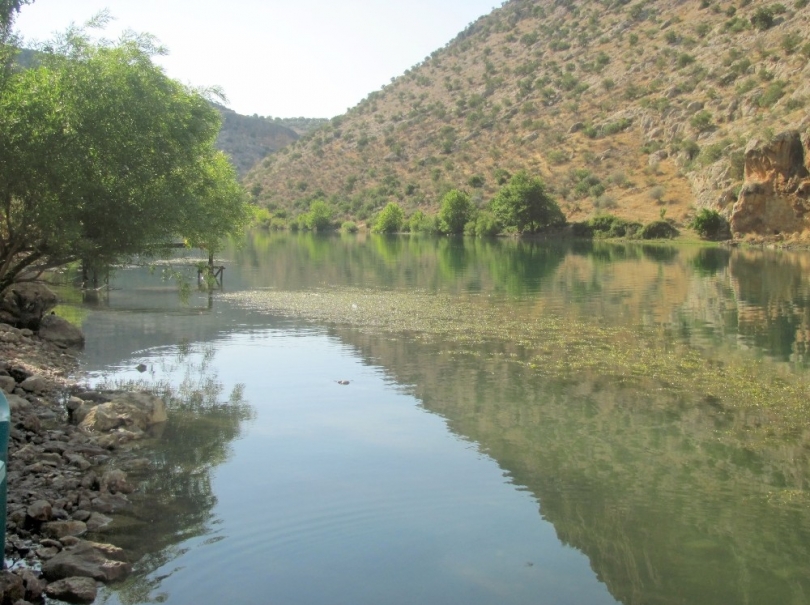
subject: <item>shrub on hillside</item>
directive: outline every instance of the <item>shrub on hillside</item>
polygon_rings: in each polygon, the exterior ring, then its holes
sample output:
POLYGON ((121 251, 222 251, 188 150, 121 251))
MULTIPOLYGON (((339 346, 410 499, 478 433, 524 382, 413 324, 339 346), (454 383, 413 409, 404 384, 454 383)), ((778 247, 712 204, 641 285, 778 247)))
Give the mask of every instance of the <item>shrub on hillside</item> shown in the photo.
POLYGON ((404 220, 404 214, 400 206, 395 202, 389 202, 385 207, 378 215, 374 222, 373 230, 378 233, 395 233, 401 230, 404 220))
POLYGON ((302 222, 301 226, 307 229, 318 231, 322 231, 329 230, 332 226, 333 210, 325 201, 316 200, 311 203, 309 212, 301 216, 302 222))
POLYGON ((700 236, 706 239, 718 239, 727 236, 729 228, 728 223, 724 217, 716 210, 706 208, 702 208, 690 223, 690 227, 696 231, 700 236))
POLYGON ((475 222, 474 235, 481 237, 491 237, 497 235, 501 230, 501 226, 495 216, 490 211, 483 211, 479 212, 475 222))
POLYGON ((472 219, 475 208, 470 199, 469 195, 457 189, 453 189, 445 194, 442 198, 439 213, 439 218, 441 230, 446 233, 455 234, 459 234, 463 233, 465 225, 472 219))
POLYGON ((677 236, 679 233, 675 227, 665 220, 658 220, 647 224, 641 230, 640 234, 643 239, 671 239, 677 236))
POLYGON ((435 215, 427 215, 419 209, 412 214, 408 220, 408 225, 410 233, 428 233, 433 234, 438 233, 439 228, 438 223, 438 217, 435 215))
POLYGON ((520 233, 533 233, 549 227, 558 226, 565 224, 565 218, 557 203, 547 192, 544 182, 536 177, 531 177, 524 171, 520 171, 511 178, 508 184, 499 191, 491 203, 491 208, 494 215, 504 227, 516 229, 520 233))
POLYGON ((270 229, 273 217, 269 210, 266 207, 252 206, 252 216, 251 225, 259 228, 270 229))
POLYGON ((762 31, 768 29, 774 25, 775 21, 775 14, 773 8, 769 7, 760 7, 755 12, 750 19, 753 26, 762 31))
POLYGON ((581 226, 574 229, 574 235, 578 236, 593 237, 621 238, 626 237, 630 238, 637 237, 642 228, 640 223, 626 220, 610 214, 598 214, 584 223, 580 223, 581 226))

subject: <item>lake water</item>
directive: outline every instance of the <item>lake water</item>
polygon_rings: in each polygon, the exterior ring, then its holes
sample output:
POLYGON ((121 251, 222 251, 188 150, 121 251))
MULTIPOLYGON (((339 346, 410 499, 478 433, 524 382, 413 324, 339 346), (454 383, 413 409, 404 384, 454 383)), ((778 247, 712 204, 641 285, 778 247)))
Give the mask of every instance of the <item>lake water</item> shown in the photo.
POLYGON ((533 242, 256 233, 240 247, 223 251, 224 289, 180 299, 175 285, 144 269, 121 269, 96 301, 68 303, 61 311, 82 322, 88 340, 83 363, 92 383, 138 380, 172 386, 170 421, 145 452, 152 462, 136 510, 99 538, 132 548, 140 556, 133 578, 102 593, 103 603, 446 604, 801 604, 810 602, 810 441, 808 340, 810 336, 810 255, 786 252, 594 243, 533 242))

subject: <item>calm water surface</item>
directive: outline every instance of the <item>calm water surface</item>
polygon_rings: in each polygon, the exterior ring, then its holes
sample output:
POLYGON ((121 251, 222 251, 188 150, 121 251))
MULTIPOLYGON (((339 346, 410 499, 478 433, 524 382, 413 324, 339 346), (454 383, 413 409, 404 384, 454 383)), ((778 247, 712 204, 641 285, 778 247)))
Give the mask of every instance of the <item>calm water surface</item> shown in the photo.
POLYGON ((225 252, 225 291, 195 293, 183 305, 175 288, 142 269, 119 270, 110 292, 63 309, 81 320, 88 339, 83 362, 93 381, 160 380, 175 387, 170 421, 147 454, 152 462, 137 510, 100 538, 130 547, 140 555, 134 578, 103 593, 105 603, 347 603, 746 604, 810 602, 810 432, 802 402, 807 394, 810 256, 800 254, 637 245, 254 234, 243 247, 225 252), (327 319, 244 303, 251 291, 307 293, 326 297, 347 287, 364 291, 434 295, 485 307, 527 326, 552 321, 541 337, 489 334, 466 340, 366 326, 334 314, 327 319))

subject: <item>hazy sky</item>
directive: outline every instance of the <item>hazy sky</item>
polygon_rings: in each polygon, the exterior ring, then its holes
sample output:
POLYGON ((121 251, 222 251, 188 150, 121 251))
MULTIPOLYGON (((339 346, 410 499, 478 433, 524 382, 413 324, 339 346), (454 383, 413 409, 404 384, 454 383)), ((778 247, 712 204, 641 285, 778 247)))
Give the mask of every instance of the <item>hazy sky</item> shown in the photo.
POLYGON ((81 24, 106 7, 116 19, 105 31, 105 36, 114 39, 123 28, 154 34, 169 50, 169 56, 157 59, 171 77, 196 86, 222 85, 228 97, 230 107, 240 113, 292 117, 332 117, 342 113, 446 43, 477 17, 489 13, 499 0, 229 0, 34 0, 33 4, 23 7, 15 24, 26 40, 47 40, 54 31, 63 30, 71 23, 81 24))

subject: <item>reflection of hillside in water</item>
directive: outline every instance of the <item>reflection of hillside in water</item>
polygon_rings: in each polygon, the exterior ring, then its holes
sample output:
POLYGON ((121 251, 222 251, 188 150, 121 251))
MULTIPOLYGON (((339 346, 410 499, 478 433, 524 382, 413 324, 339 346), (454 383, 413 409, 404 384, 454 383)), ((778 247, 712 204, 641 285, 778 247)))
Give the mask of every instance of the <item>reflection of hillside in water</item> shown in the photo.
POLYGON ((810 479, 807 443, 778 443, 757 451, 749 448, 743 436, 749 419, 732 415, 714 400, 677 396, 659 388, 653 393, 612 383, 597 376, 581 376, 577 382, 545 381, 509 359, 515 348, 499 343, 485 343, 474 356, 447 352, 443 345, 366 335, 350 330, 337 330, 338 337, 356 347, 362 355, 387 369, 399 384, 408 384, 427 409, 446 417, 452 430, 474 441, 538 499, 542 516, 553 523, 561 540, 587 554, 596 573, 613 595, 627 605, 683 603, 717 604, 740 603, 800 603, 810 591, 810 515, 803 500, 791 504, 790 495, 806 488, 810 479), (740 432, 741 439, 718 441, 716 431, 740 432))
MULTIPOLYGON (((552 312, 565 317, 602 318, 610 324, 668 326, 689 342, 754 347, 779 359, 805 361, 809 334, 807 273, 810 255, 785 252, 593 242, 493 240, 451 238, 352 236, 326 236, 257 232, 224 253, 226 293, 253 289, 302 290, 336 286, 405 289, 456 294, 477 293, 514 298, 516 304, 533 305, 537 313, 552 312)), ((117 314, 113 322, 95 319, 83 323, 89 339, 100 335, 104 341, 97 360, 100 364, 125 357, 132 350, 208 339, 228 331, 261 326, 266 319, 223 305, 213 296, 194 291, 187 305, 180 302, 175 286, 161 282, 160 277, 143 269, 118 272, 113 289, 101 299, 96 307, 117 314), (126 350, 128 340, 137 346, 126 350)))
MULTIPOLYGON (((446 417, 453 431, 477 442, 539 500, 541 514, 553 523, 561 540, 587 553, 597 574, 624 604, 717 603, 804 603, 810 590, 810 516, 805 495, 810 477, 810 438, 798 431, 793 440, 750 442, 747 431, 763 422, 761 413, 730 411, 708 393, 668 390, 665 376, 632 384, 585 373, 574 382, 553 376, 543 378, 517 363, 525 353, 520 343, 491 340, 472 351, 452 353, 434 341, 372 336, 352 329, 334 328, 335 334, 388 371, 398 383, 410 385, 428 410, 446 417)), ((721 360, 725 355, 748 356, 751 346, 778 360, 807 364, 808 307, 807 266, 810 256, 764 251, 663 247, 593 242, 532 242, 418 238, 344 237, 255 233, 241 249, 227 252, 226 291, 258 289, 299 290, 347 286, 446 293, 483 301, 498 300, 528 323, 542 315, 630 328, 648 326, 721 360)), ((187 308, 168 292, 153 292, 154 277, 141 276, 119 293, 112 292, 108 309, 97 315, 91 312, 83 329, 100 347, 89 355, 89 368, 131 359, 132 351, 187 342, 215 341, 225 334, 299 324, 242 309, 215 296, 195 295, 187 308)), ((200 519, 189 517, 189 528, 204 526, 210 493, 204 474, 190 477, 175 490, 199 503, 200 519)), ((201 441, 181 444, 188 430, 178 425, 176 457, 186 447, 206 460, 206 443, 227 444, 238 421, 233 417, 228 434, 190 437, 201 441)))
MULTIPOLYGON (((265 288, 297 290, 346 285, 456 293, 482 293, 512 297, 537 306, 537 312, 547 311, 581 317, 604 317, 608 322, 632 325, 673 325, 685 335, 722 341, 739 333, 744 341, 785 359, 795 342, 806 342, 806 299, 802 255, 704 248, 673 248, 647 245, 592 242, 543 242, 407 237, 348 237, 256 233, 225 253, 225 292, 265 288)), ((175 343, 159 336, 179 332, 170 326, 181 321, 187 341, 202 340, 216 333, 258 323, 253 315, 215 305, 218 294, 193 293, 187 305, 180 302, 175 286, 161 282, 160 277, 144 269, 119 272, 114 288, 96 305, 119 316, 103 328, 110 346, 129 335, 145 347, 175 343), (139 313, 155 313, 151 321, 142 321, 139 313), (169 313, 170 320, 157 316, 169 313), (118 327, 131 322, 133 327, 118 327)), ((92 338, 101 328, 95 320, 84 323, 92 338)), ((102 357, 109 360, 118 356, 111 349, 102 357)))
POLYGON ((755 345, 782 359, 805 363, 808 361, 808 342, 810 335, 810 255, 802 253, 767 251, 737 250, 731 256, 728 267, 730 281, 738 303, 739 332, 750 338, 755 345))

